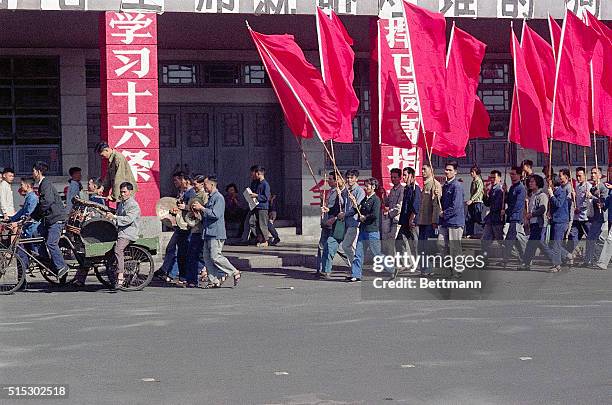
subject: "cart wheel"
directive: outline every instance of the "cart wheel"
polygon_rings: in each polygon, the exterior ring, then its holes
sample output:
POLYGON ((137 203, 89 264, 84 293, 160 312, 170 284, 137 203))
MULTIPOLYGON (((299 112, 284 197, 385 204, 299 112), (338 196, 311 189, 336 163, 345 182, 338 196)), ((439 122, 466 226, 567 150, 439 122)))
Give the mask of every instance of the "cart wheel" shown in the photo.
MULTIPOLYGON (((125 248, 124 255, 124 284, 115 288, 125 291, 135 291, 142 290, 152 281, 154 273, 154 263, 151 255, 146 249, 134 245, 130 245, 125 248)), ((106 258, 106 266, 94 268, 95 274, 99 281, 106 287, 111 288, 115 285, 115 276, 114 271, 116 268, 115 258, 111 251, 106 258)))
POLYGON ((7 250, 0 250, 0 295, 6 295, 11 294, 19 289, 23 285, 26 275, 22 259, 18 256, 7 250))

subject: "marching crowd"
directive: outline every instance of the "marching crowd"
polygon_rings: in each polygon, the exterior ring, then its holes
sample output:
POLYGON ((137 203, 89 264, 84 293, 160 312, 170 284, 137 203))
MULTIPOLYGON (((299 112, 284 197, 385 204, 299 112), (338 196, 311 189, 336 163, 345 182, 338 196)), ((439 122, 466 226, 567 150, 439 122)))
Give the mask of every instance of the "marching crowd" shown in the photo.
MULTIPOLYGON (((472 167, 469 198, 464 198, 464 188, 457 176, 458 162, 448 162, 444 170, 445 180, 443 184, 436 180, 431 166, 425 163, 422 168, 423 186, 417 184, 415 170, 409 167, 402 170, 395 168, 390 171, 392 187, 388 194, 381 190, 377 178, 365 179, 363 189, 358 183, 358 170, 348 170, 342 178, 338 172, 330 172, 327 179, 330 190, 321 209, 321 233, 318 246, 317 265, 317 276, 329 280, 335 255, 339 254, 351 270, 351 275, 346 277, 347 281, 358 282, 362 277, 364 250, 370 249, 373 255, 394 255, 398 252, 429 254, 444 251, 455 257, 462 252, 461 239, 475 237, 475 224, 482 225, 481 248, 488 264, 507 268, 514 248, 518 251, 518 270, 530 270, 538 249, 549 261, 549 272, 560 272, 562 265, 587 267, 606 270, 612 255, 612 227, 608 228, 612 215, 612 183, 602 182, 602 170, 594 166, 590 172, 591 181, 587 181, 587 168, 579 167, 575 169, 576 181, 573 185, 569 169, 562 169, 555 173, 545 165, 541 175, 533 173, 533 163, 527 159, 518 167, 511 167, 509 174, 511 184, 508 189, 499 170, 491 170, 486 187, 478 167, 472 167), (498 263, 492 263, 495 256, 494 242, 502 248, 498 263), (586 247, 578 243, 584 239, 586 247), (485 207, 489 210, 483 219, 485 207), (377 194, 377 190, 381 191, 382 199, 377 194)), ((430 266, 423 264, 413 273, 426 276, 435 274, 430 266)), ((399 269, 385 266, 390 278, 395 278, 399 269)), ((461 278, 461 272, 452 268, 452 277, 461 278)))
MULTIPOLYGON (((501 246, 498 266, 507 267, 514 249, 518 251, 519 270, 530 270, 538 249, 550 263, 549 272, 559 272, 563 265, 607 269, 612 255, 612 200, 612 184, 602 181, 602 169, 592 166, 588 182, 586 167, 575 168, 575 183, 568 168, 555 173, 545 165, 540 176, 534 173, 532 162, 527 160, 509 170, 511 185, 506 187, 500 170, 492 170, 485 183, 478 167, 472 167, 469 198, 465 198, 463 185, 457 176, 457 162, 448 162, 444 170, 445 180, 443 185, 435 177, 431 166, 425 163, 422 168, 423 186, 417 185, 415 169, 409 167, 390 171, 391 189, 386 194, 376 178, 368 178, 359 186, 359 171, 347 170, 343 178, 338 171, 329 172, 327 179, 329 189, 321 208, 321 229, 317 258, 317 276, 329 280, 334 256, 339 255, 350 269, 347 281, 358 282, 362 277, 365 253, 369 248, 375 256, 409 252, 413 255, 446 252, 455 257, 462 253, 461 238, 475 238, 475 224, 482 226, 481 249, 490 266, 495 256, 494 242, 501 246)), ((275 199, 262 166, 252 166, 249 191, 254 206, 245 206, 235 183, 226 187, 226 196, 219 193, 216 176, 173 174, 173 182, 178 190, 177 203, 171 214, 175 217, 173 234, 166 248, 163 263, 155 275, 168 282, 187 287, 219 287, 229 278, 237 285, 242 275, 221 253, 228 236, 225 225, 234 224, 244 243, 252 242, 262 248, 281 242, 273 223, 276 217, 275 199)), ((22 178, 19 192, 26 198, 19 212, 14 209, 11 185, 16 175, 12 169, 5 167, 0 184, 0 210, 5 222, 10 224, 25 218, 34 219, 23 226, 22 237, 43 236, 47 249, 40 249, 41 256, 47 255, 52 268, 59 279, 69 271, 57 243, 75 198, 86 194, 89 200, 101 204, 117 201, 116 213, 103 214, 118 226, 118 239, 114 251, 117 262, 116 283, 123 283, 123 250, 129 243, 139 238, 140 207, 134 198, 136 184, 124 156, 101 142, 95 150, 110 163, 105 178, 90 178, 84 192, 81 183, 81 168, 71 167, 64 205, 59 194, 45 176, 49 165, 40 161, 33 166, 32 178, 22 178)), ((434 269, 424 262, 414 273, 426 276, 434 275, 434 269)), ((395 278, 400 269, 385 265, 390 278, 395 278)), ((461 272, 452 268, 452 277, 461 277, 461 272)), ((76 285, 83 285, 83 277, 76 280, 76 285)), ((28 256, 20 255, 27 265, 28 256)))

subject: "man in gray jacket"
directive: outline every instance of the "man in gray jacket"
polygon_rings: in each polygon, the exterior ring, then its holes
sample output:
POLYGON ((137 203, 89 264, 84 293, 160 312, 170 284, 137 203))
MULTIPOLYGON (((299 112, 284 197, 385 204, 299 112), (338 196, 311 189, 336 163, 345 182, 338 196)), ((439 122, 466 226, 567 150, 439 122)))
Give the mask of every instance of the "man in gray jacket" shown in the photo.
POLYGON ((117 261, 117 269, 116 280, 117 286, 122 286, 124 282, 124 250, 130 243, 136 241, 139 237, 139 220, 141 213, 140 208, 133 195, 134 186, 129 182, 122 182, 119 187, 120 197, 117 207, 116 214, 107 213, 107 217, 115 222, 118 228, 118 238, 114 248, 114 254, 117 261))
POLYGON ((234 281, 234 286, 237 286, 242 274, 231 264, 227 258, 222 255, 223 246, 227 238, 226 233, 224 216, 225 212, 225 198, 218 192, 217 185, 217 177, 208 175, 204 181, 204 189, 209 195, 208 201, 203 205, 196 201, 191 208, 202 213, 202 222, 203 258, 205 262, 210 283, 207 287, 220 287, 227 277, 233 277, 234 281), (220 273, 225 273, 223 277, 219 277, 220 273))

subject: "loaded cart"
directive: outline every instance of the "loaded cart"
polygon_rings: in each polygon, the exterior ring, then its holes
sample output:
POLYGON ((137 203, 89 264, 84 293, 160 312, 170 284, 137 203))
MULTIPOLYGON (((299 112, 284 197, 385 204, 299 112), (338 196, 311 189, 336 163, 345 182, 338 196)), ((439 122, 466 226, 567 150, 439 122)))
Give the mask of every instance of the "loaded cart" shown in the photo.
POLYGON ((38 237, 28 238, 21 238, 21 230, 26 221, 20 221, 10 234, 8 240, 0 249, 0 294, 9 294, 21 288, 28 273, 39 272, 51 284, 65 284, 72 283, 79 277, 85 278, 89 271, 93 269, 95 276, 106 287, 128 291, 141 290, 151 282, 154 274, 154 262, 152 256, 156 255, 159 243, 159 237, 141 238, 126 247, 124 256, 125 266, 123 285, 116 285, 116 262, 113 250, 117 237, 117 229, 114 223, 106 218, 105 214, 113 211, 109 207, 74 197, 73 207, 59 242, 66 263, 70 268, 68 274, 59 280, 50 269, 48 255, 40 255, 41 249, 46 249, 43 238, 38 237))

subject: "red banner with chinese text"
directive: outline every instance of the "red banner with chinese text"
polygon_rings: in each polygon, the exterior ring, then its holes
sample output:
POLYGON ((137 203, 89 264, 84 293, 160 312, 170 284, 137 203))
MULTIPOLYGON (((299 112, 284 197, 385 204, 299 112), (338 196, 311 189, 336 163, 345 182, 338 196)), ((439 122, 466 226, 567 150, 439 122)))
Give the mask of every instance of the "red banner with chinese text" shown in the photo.
POLYGON ((158 100, 157 31, 157 15, 153 13, 141 13, 105 12, 100 19, 101 89, 101 137, 113 148, 117 149, 127 158, 137 182, 138 190, 136 196, 144 216, 155 216, 155 204, 160 196, 158 100))
POLYGON ((371 152, 372 176, 382 180, 382 185, 387 192, 392 186, 390 180, 390 169, 397 168, 414 167, 420 183, 421 175, 421 149, 411 145, 416 144, 419 131, 419 112, 413 72, 407 40, 405 22, 404 18, 389 18, 371 22, 371 40, 374 45, 371 59, 372 105, 372 148, 371 152))

